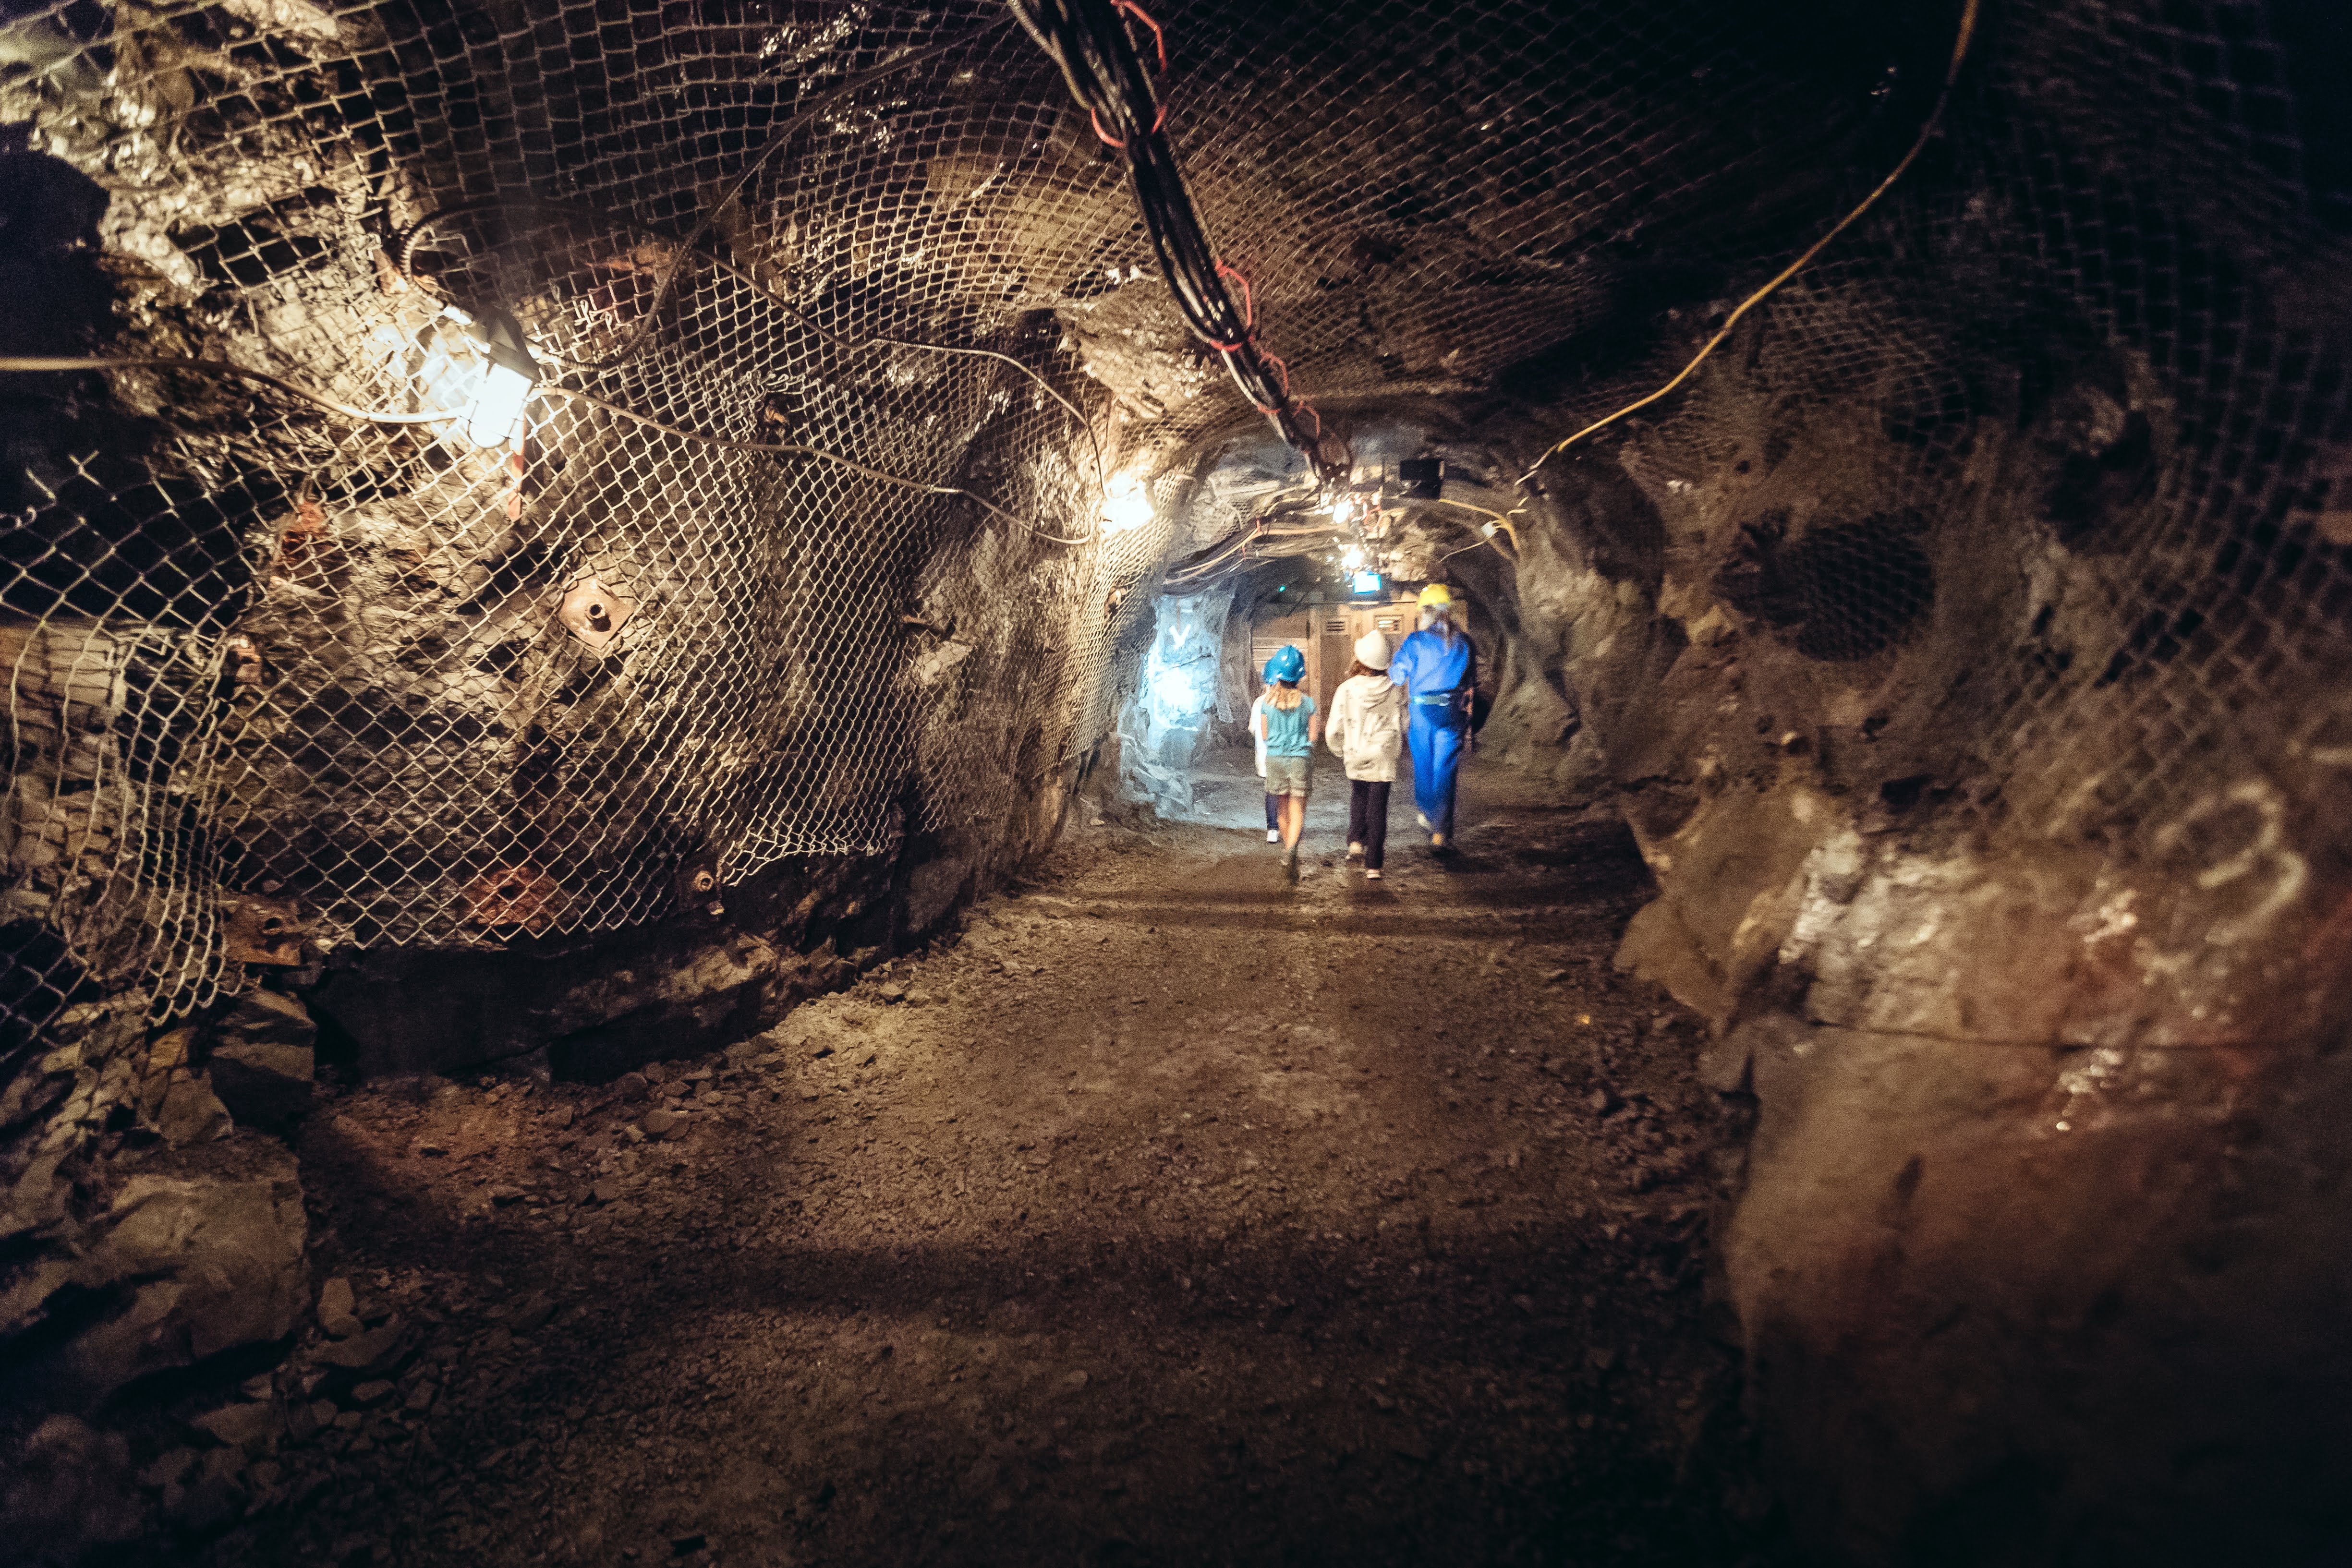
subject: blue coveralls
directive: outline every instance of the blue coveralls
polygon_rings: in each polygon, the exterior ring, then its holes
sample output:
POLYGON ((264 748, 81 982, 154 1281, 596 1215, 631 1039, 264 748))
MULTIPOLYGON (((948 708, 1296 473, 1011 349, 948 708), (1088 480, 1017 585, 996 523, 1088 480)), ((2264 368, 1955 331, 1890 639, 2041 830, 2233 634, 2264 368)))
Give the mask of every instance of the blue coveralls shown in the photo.
POLYGON ((1468 636, 1457 630, 1449 637, 1443 630, 1430 629, 1412 632, 1395 652, 1389 671, 1390 679, 1408 687, 1410 697, 1407 738, 1412 758, 1416 807, 1434 832, 1452 840, 1458 773, 1468 740, 1471 700, 1475 679, 1475 651, 1468 636))

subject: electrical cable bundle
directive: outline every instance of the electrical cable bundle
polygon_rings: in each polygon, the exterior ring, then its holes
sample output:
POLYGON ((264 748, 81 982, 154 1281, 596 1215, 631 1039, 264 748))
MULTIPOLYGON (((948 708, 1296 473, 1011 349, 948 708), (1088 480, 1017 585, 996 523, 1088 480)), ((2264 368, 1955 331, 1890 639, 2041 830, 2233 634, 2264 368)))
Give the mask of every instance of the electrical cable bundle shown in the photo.
POLYGON ((1265 559, 1308 555, 1328 543, 1346 538, 1349 530, 1338 524, 1296 527, 1271 527, 1275 517, 1296 508, 1281 507, 1261 516, 1244 528, 1172 564, 1163 577, 1160 592, 1180 597, 1202 591, 1265 559))
POLYGON ((1161 269, 1180 310, 1201 340, 1219 353, 1236 385, 1327 485, 1345 482, 1349 465, 1339 442, 1327 440, 1313 407, 1290 391, 1287 367, 1256 340, 1254 302, 1246 277, 1216 258, 1187 189, 1178 160, 1165 134, 1166 111, 1124 21, 1130 16, 1150 30, 1162 70, 1166 65, 1165 35, 1135 0, 1009 0, 1012 9, 1036 42, 1059 66, 1076 101, 1090 113, 1097 137, 1127 157, 1136 197, 1161 269), (1241 287, 1238 305, 1226 285, 1229 279, 1241 287))

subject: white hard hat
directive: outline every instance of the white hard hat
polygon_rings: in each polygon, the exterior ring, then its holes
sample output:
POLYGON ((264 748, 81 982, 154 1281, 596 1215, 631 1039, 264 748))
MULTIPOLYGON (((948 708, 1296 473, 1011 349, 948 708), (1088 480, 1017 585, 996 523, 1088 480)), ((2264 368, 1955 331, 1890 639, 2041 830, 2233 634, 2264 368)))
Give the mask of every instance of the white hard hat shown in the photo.
POLYGON ((1385 670, 1391 663, 1392 650, 1391 641, 1383 632, 1374 630, 1359 638, 1354 644, 1354 656, 1357 662, 1373 670, 1385 670))

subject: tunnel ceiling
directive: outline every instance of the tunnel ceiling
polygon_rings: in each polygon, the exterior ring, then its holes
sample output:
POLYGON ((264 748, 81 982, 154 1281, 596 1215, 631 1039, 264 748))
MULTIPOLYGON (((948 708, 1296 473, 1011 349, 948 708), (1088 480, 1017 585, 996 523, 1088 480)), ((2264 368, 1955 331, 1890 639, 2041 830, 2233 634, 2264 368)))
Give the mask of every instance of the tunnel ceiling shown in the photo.
MULTIPOLYGON (((1180 520, 1107 524, 1103 488, 1265 429, 1172 310, 1112 150, 1023 30, 995 6, 642 3, 109 5, 76 0, 10 22, 0 92, 10 183, 36 214, 9 263, 40 307, 6 325, 10 353, 208 361, 7 380, 13 528, 1 573, 23 694, 10 917, 62 943, 47 973, 149 980, 165 1009, 208 995, 236 950, 219 897, 303 921, 329 943, 486 946, 662 917, 785 856, 877 851, 914 833, 1011 836, 1028 796, 1104 735, 1108 689, 1180 520), (508 312, 542 375, 515 444, 490 407, 485 338, 508 312)), ((1743 329, 1738 400, 1699 384, 1643 421, 1647 485, 1780 459, 1756 408, 1860 407, 1885 439, 1838 482, 1871 504, 1819 528, 1764 505, 1705 569, 1722 602, 1827 663, 1878 654, 1939 601, 1923 534, 1991 407, 2022 411, 2100 354, 2120 366, 2105 397, 2068 392, 2083 463, 2052 511, 2093 552, 2124 636, 2101 688, 2056 674, 2008 693, 2004 734, 2031 736, 2097 702, 2113 744, 2147 775, 2285 733, 2231 728, 2262 682, 2343 663, 2341 323, 2342 124, 2308 109, 2324 18, 2309 7, 2125 1, 1991 10, 1942 131, 1899 189, 1743 329)), ((1161 93, 1203 225, 1297 387, 1339 427, 1406 402, 1569 430, 1657 382, 1708 328, 1894 167, 1936 97, 1958 5, 1594 5, 1160 6, 1136 23, 1168 47, 1161 93)))

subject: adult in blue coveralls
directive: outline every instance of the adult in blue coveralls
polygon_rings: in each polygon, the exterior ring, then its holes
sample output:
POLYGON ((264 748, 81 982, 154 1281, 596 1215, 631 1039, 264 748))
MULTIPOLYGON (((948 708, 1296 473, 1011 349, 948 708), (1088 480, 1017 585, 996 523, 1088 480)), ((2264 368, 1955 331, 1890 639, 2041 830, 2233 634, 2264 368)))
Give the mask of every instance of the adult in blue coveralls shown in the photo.
POLYGON ((1476 667, 1476 652, 1468 635, 1454 623, 1454 601, 1444 584, 1431 584, 1418 596, 1420 626, 1395 652, 1388 673, 1391 681, 1408 689, 1407 734, 1420 825, 1431 833, 1432 849, 1444 850, 1454 836, 1455 795, 1459 771, 1469 740, 1476 667))

